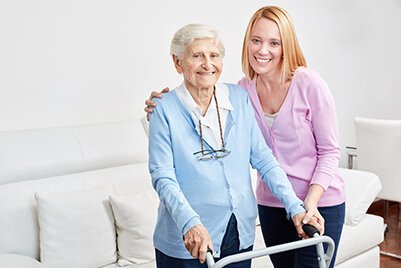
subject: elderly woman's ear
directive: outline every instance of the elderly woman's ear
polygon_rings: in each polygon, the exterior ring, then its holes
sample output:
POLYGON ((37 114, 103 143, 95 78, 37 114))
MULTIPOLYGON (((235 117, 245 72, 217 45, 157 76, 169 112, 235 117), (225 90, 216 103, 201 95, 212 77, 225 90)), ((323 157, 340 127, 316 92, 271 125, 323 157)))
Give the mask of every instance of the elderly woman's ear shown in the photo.
POLYGON ((181 67, 181 62, 180 64, 181 60, 175 55, 172 55, 173 59, 174 65, 178 73, 181 74, 183 73, 183 71, 181 67))

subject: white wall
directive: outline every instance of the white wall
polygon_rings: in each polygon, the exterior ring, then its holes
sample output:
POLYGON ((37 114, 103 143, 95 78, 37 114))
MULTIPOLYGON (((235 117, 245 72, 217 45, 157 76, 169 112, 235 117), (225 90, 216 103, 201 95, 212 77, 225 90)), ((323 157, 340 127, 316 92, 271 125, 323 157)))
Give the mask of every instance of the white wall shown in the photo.
POLYGON ((243 35, 249 18, 257 8, 267 4, 279 4, 290 12, 295 22, 299 38, 311 68, 318 70, 328 83, 337 102, 341 143, 343 154, 342 166, 346 163, 345 145, 355 144, 353 119, 356 115, 386 118, 401 119, 401 16, 401 0, 349 0, 257 1, 171 0, 167 1, 101 0, 0 0, 0 131, 93 123, 139 118, 143 115, 143 102, 151 90, 167 86, 174 87, 181 79, 174 71, 168 52, 170 39, 178 28, 190 22, 198 22, 210 24, 219 30, 227 50, 222 81, 235 82, 241 78, 240 56, 243 35))

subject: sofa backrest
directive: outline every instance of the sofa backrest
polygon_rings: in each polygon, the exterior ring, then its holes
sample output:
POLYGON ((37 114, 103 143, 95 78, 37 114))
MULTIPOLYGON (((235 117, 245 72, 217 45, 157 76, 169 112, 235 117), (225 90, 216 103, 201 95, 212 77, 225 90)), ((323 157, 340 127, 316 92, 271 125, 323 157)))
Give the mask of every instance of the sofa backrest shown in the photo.
POLYGON ((0 132, 0 184, 37 179, 105 168, 146 162, 148 157, 147 148, 147 137, 139 120, 124 121, 109 123, 67 127, 0 132))

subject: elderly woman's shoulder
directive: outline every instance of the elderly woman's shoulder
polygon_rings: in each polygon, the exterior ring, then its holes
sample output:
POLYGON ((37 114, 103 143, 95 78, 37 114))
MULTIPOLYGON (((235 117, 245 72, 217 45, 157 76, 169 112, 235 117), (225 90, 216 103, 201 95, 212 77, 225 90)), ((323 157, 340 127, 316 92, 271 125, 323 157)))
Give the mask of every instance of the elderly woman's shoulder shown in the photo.
POLYGON ((176 95, 175 89, 173 89, 166 93, 163 93, 162 98, 152 98, 152 102, 153 101, 158 105, 160 104, 164 105, 163 104, 167 105, 168 104, 173 103, 177 100, 176 95))
POLYGON ((246 89, 245 91, 244 87, 238 84, 228 83, 224 83, 227 87, 229 91, 229 94, 233 94, 243 96, 247 96, 246 89))
POLYGON ((238 94, 245 94, 246 96, 246 92, 244 88, 244 87, 238 84, 228 83, 224 83, 224 85, 226 85, 230 91, 231 94, 231 90, 232 91, 238 94))
POLYGON ((245 89, 250 87, 255 83, 255 79, 251 80, 250 80, 245 77, 242 78, 236 83, 241 86, 245 89))

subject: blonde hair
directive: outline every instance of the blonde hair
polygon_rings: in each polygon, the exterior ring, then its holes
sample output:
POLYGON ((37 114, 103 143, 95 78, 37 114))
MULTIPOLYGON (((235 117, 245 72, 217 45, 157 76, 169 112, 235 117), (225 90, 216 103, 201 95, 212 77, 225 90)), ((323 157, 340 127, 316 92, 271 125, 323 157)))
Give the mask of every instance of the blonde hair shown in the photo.
POLYGON ((221 57, 224 57, 225 52, 225 48, 220 39, 216 30, 211 27, 207 25, 201 24, 188 24, 177 31, 174 36, 171 42, 170 50, 170 54, 179 57, 177 58, 182 58, 184 54, 186 48, 196 39, 210 38, 215 40, 218 44, 219 52, 220 50, 221 57))
POLYGON ((256 74, 249 62, 249 58, 248 51, 251 33, 257 21, 261 18, 265 18, 275 22, 279 28, 283 52, 283 62, 281 68, 281 78, 282 82, 291 80, 297 68, 302 66, 307 67, 306 60, 300 47, 292 20, 287 11, 282 8, 275 6, 265 6, 256 11, 249 22, 244 38, 242 52, 242 70, 248 80, 252 80, 256 74))

